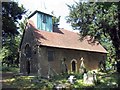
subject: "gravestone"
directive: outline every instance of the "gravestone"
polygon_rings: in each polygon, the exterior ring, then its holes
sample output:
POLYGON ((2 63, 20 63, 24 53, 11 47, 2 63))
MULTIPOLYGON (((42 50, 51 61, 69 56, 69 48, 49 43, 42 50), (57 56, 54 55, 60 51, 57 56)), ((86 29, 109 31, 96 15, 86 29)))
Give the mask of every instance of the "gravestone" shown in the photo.
POLYGON ((73 75, 70 75, 68 79, 68 81, 72 84, 74 84, 75 79, 73 75))
POLYGON ((91 73, 84 73, 83 78, 83 82, 86 84, 94 84, 95 81, 97 81, 95 72, 91 73))

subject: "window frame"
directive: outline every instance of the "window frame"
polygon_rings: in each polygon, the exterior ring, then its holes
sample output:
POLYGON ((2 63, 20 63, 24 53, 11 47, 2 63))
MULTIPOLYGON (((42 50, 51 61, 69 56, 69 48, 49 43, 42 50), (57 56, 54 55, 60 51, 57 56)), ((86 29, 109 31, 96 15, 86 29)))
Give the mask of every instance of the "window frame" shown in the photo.
POLYGON ((47 23, 47 16, 45 15, 44 14, 42 19, 43 23, 47 23))

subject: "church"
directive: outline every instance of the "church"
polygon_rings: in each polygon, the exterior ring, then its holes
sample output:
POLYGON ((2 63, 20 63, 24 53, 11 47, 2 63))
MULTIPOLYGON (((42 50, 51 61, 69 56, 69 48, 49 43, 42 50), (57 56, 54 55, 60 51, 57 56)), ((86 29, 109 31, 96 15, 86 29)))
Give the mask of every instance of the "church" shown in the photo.
POLYGON ((25 75, 38 75, 44 77, 52 76, 53 75, 57 75, 61 73, 71 72, 76 73, 81 73, 80 69, 81 67, 81 63, 84 63, 84 67, 88 70, 94 70, 98 69, 99 63, 99 62, 104 61, 106 60, 107 56, 107 52, 104 48, 100 43, 96 41, 95 43, 90 43, 90 38, 91 37, 87 36, 82 40, 80 40, 80 36, 79 33, 78 33, 61 28, 59 28, 56 26, 52 24, 52 15, 39 11, 36 10, 36 11, 32 13, 29 17, 29 19, 26 27, 23 33, 23 35, 20 46, 20 52, 19 56, 20 64, 20 73, 22 73, 25 75))

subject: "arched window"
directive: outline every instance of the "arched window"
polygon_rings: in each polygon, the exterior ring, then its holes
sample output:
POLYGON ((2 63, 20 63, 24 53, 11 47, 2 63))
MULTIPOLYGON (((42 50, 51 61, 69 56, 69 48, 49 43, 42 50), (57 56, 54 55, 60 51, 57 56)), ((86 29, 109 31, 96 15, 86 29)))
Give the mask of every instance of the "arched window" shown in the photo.
POLYGON ((76 72, 77 70, 77 62, 74 58, 71 62, 71 70, 72 72, 76 72))
POLYGON ((75 72, 76 70, 76 65, 75 61, 72 61, 72 71, 75 72))
POLYGON ((31 48, 29 44, 28 43, 25 47, 25 54, 27 58, 30 58, 31 56, 31 48))

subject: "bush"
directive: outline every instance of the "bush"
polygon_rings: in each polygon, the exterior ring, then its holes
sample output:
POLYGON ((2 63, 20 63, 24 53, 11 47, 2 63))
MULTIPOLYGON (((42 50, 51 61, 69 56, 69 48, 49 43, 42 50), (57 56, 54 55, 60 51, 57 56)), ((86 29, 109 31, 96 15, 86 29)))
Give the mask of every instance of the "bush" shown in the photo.
POLYGON ((75 74, 75 78, 78 79, 83 79, 83 75, 81 74, 75 74))
POLYGON ((4 72, 9 72, 18 73, 19 72, 19 68, 15 67, 10 67, 2 66, 1 70, 2 69, 1 71, 4 72))

